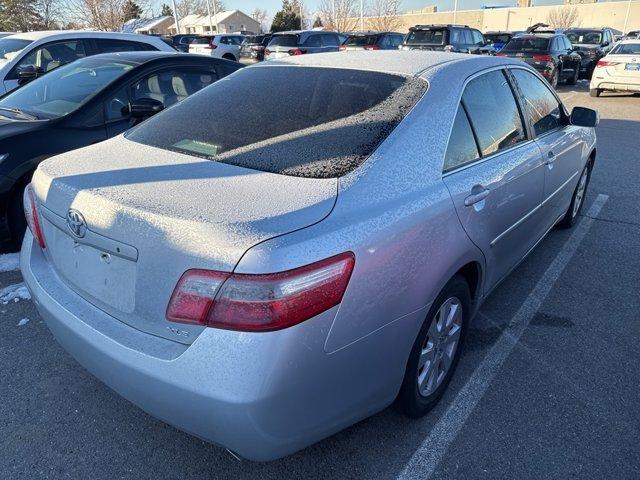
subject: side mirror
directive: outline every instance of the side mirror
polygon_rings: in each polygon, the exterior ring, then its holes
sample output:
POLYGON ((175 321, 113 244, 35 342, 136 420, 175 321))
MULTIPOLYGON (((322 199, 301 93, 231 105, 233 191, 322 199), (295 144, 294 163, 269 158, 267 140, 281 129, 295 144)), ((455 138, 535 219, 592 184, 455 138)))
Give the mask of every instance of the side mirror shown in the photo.
POLYGON ((129 108, 129 112, 132 118, 140 120, 141 119, 145 119, 154 115, 158 113, 164 109, 164 104, 160 101, 155 99, 149 98, 140 98, 130 103, 129 108))
POLYGON ((609 41, 605 41, 602 45, 602 46, 606 46, 605 47, 609 45, 610 43, 609 41))
POLYGON ((33 80, 43 73, 42 68, 37 67, 34 65, 26 65, 18 69, 18 84, 23 85, 33 80))
POLYGON ((571 113, 570 117, 570 121, 572 125, 584 127, 596 127, 599 123, 599 113, 595 110, 589 108, 581 107, 574 107, 571 113))

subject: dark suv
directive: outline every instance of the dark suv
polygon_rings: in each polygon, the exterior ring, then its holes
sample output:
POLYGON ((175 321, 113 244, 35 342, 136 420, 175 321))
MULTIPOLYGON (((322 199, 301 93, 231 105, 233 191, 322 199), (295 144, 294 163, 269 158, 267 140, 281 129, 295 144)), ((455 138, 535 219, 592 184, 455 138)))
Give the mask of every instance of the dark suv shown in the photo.
POLYGON ((576 84, 579 76, 581 57, 575 51, 566 35, 562 34, 537 34, 519 35, 511 39, 497 55, 517 58, 526 62, 544 76, 554 88, 562 81, 572 85, 576 84))
POLYGON ((163 40, 177 50, 181 52, 188 53, 189 49, 189 45, 194 39, 203 37, 202 35, 192 34, 179 34, 171 36, 162 37, 163 40))
POLYGON ((581 57, 580 76, 584 78, 590 79, 598 61, 610 51, 614 43, 614 35, 610 28, 573 28, 564 32, 571 42, 574 48, 581 57))
POLYGON ((495 50, 485 39, 482 33, 478 30, 465 25, 452 25, 418 25, 410 28, 408 33, 405 37, 402 45, 400 49, 405 50, 431 50, 448 51, 464 53, 483 54, 495 54, 495 50))
POLYGON ((281 58, 298 55, 307 54, 333 52, 339 51, 339 48, 346 38, 346 36, 332 31, 324 31, 309 30, 305 31, 296 31, 280 32, 274 33, 265 50, 264 55, 265 60, 281 58))
POLYGON ((345 41, 340 47, 340 51, 359 50, 397 50, 399 46, 403 43, 404 35, 396 32, 356 32, 348 35, 347 39, 345 41))
POLYGON ((263 61, 265 49, 272 37, 272 34, 261 34, 259 35, 246 36, 241 46, 239 57, 239 62, 246 64, 251 64, 263 61))

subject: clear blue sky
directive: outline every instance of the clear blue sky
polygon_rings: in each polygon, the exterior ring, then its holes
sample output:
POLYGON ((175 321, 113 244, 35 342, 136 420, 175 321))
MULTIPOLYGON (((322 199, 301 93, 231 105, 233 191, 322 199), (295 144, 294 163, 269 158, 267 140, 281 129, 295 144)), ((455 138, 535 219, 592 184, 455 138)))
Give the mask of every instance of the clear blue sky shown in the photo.
MULTIPOLYGON (((250 15, 256 8, 266 9, 271 17, 280 9, 283 0, 223 0, 227 9, 236 9, 241 10, 250 15)), ((437 5, 439 11, 453 10, 454 0, 439 0, 435 1, 423 0, 401 0, 400 6, 401 10, 414 10, 422 8, 428 5, 437 5)), ((516 0, 511 1, 507 0, 458 0, 458 10, 478 9, 483 5, 500 5, 515 6, 516 0)), ((322 0, 302 0, 307 7, 307 11, 314 12, 318 7, 322 0)), ((564 0, 533 0, 534 5, 562 4, 564 0)), ((171 0, 152 0, 155 12, 159 14, 160 6, 163 2, 171 5, 171 0)))

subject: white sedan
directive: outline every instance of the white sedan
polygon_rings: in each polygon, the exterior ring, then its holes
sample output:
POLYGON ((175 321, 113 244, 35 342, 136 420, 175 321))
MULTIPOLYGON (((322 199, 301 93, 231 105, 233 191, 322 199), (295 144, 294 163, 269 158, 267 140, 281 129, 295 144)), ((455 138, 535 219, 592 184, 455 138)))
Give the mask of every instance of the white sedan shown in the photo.
POLYGON ((593 73, 590 85, 590 96, 595 97, 599 96, 604 91, 617 91, 640 92, 640 39, 622 41, 615 46, 608 55, 599 60, 593 73))

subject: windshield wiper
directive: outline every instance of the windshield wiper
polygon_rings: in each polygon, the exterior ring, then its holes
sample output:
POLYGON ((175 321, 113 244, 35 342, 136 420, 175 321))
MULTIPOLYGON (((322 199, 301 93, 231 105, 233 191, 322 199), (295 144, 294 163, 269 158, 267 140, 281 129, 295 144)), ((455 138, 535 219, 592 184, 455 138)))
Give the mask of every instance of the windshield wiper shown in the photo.
POLYGON ((32 114, 27 113, 17 108, 7 107, 0 107, 0 110, 8 111, 21 116, 30 120, 37 120, 40 119, 36 116, 32 114))

